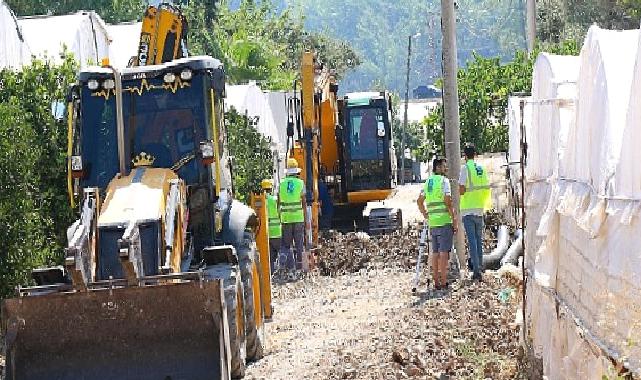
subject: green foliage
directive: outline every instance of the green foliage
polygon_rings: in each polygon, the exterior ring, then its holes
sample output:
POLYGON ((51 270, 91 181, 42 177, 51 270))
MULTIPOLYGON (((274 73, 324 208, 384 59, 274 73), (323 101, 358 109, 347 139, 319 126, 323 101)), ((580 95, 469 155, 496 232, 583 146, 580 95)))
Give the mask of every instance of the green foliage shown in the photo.
POLYGON ((638 28, 638 21, 641 14, 641 1, 637 0, 586 0, 582 1, 568 0, 538 0, 537 5, 537 36, 540 41, 554 43, 566 40, 582 41, 590 25, 595 23, 604 29, 629 29, 638 28))
MULTIPOLYGON (((498 58, 484 58, 478 55, 464 68, 458 70, 458 83, 461 143, 470 142, 474 143, 480 152, 493 152, 504 151, 508 149, 507 119, 506 115, 507 101, 510 94, 521 92, 530 92, 531 88, 533 64, 541 49, 557 54, 578 54, 578 45, 571 40, 560 44, 541 46, 529 57, 524 51, 518 51, 511 62, 502 64, 498 58)), ((426 150, 433 149, 439 154, 444 154, 444 149, 442 127, 442 109, 426 118, 424 122, 428 129, 428 140, 432 146, 425 146, 426 150)))
POLYGON ((269 141, 257 131, 255 124, 257 120, 238 113, 233 107, 231 110, 225 113, 225 119, 228 136, 228 147, 230 155, 233 157, 233 182, 235 197, 241 201, 248 202, 251 193, 260 193, 260 185, 261 179, 272 178, 273 174, 273 159, 269 141))
POLYGON ((319 33, 310 33, 304 30, 301 18, 294 17, 289 11, 278 12, 270 0, 255 2, 251 0, 242 0, 237 8, 231 9, 228 2, 224 0, 220 3, 215 20, 207 20, 206 15, 206 7, 199 3, 194 3, 186 7, 186 14, 191 23, 189 40, 192 53, 199 54, 209 54, 223 60, 231 83, 241 83, 253 80, 260 82, 263 87, 271 89, 290 89, 298 75, 302 54, 306 49, 314 50, 321 61, 325 62, 340 76, 360 63, 359 58, 349 46, 343 42, 329 38, 319 33))
POLYGON ((0 71, 0 223, 3 227, 0 231, 0 246, 4 247, 0 258, 0 296, 6 296, 17 285, 28 281, 30 271, 33 267, 62 260, 62 250, 66 239, 65 232, 72 219, 72 211, 69 206, 66 191, 66 125, 54 120, 51 114, 51 102, 65 99, 65 90, 75 77, 75 64, 69 56, 61 66, 54 66, 46 62, 36 61, 18 73, 7 70, 0 71))
POLYGON ((72 0, 58 1, 36 0, 6 0, 9 6, 18 16, 41 15, 61 15, 76 12, 79 10, 94 10, 107 22, 118 22, 140 20, 147 3, 146 1, 136 0, 72 0))
MULTIPOLYGON (((412 43, 412 70, 410 78, 410 89, 420 84, 431 84, 440 74, 441 33, 440 28, 440 0, 419 1, 411 0, 384 1, 360 0, 339 0, 287 0, 288 5, 305 15, 305 26, 310 30, 323 32, 332 37, 348 41, 362 60, 362 65, 350 72, 340 84, 344 91, 364 91, 379 86, 402 94, 405 90, 405 76, 408 42, 408 36, 421 33, 412 43)), ((457 29, 459 62, 461 66, 473 58, 472 53, 476 52, 484 56, 498 56, 508 61, 516 49, 525 47, 523 2, 498 0, 458 0, 457 29)))

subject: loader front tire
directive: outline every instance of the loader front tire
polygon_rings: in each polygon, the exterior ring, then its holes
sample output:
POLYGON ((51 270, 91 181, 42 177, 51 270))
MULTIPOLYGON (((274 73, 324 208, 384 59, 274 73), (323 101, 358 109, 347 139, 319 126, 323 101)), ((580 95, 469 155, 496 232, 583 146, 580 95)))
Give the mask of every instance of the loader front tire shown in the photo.
POLYGON ((264 357, 263 332, 263 323, 257 328, 254 298, 254 292, 260 292, 260 289, 254 289, 254 283, 252 277, 252 262, 258 266, 258 257, 254 238, 246 235, 245 242, 238 252, 243 282, 245 306, 246 345, 247 359, 251 361, 257 361, 264 357))
POLYGON ((234 271, 230 276, 224 279, 224 290, 225 300, 227 307, 227 316, 229 328, 231 355, 231 366, 230 370, 232 378, 239 379, 245 376, 246 364, 246 352, 245 326, 245 304, 243 294, 244 294, 243 285, 240 277, 238 271, 234 271))

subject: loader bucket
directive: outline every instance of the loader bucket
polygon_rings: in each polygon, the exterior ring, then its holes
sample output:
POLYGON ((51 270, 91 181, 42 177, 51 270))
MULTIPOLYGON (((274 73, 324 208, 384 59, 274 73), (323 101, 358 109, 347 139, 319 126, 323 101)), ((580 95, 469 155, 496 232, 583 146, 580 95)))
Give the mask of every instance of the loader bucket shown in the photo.
POLYGON ((223 324, 225 313, 220 280, 165 283, 161 285, 106 288, 77 292, 27 296, 5 300, 2 305, 2 325, 6 342, 6 380, 105 380, 109 379, 138 380, 182 380, 226 378, 225 342, 223 324))

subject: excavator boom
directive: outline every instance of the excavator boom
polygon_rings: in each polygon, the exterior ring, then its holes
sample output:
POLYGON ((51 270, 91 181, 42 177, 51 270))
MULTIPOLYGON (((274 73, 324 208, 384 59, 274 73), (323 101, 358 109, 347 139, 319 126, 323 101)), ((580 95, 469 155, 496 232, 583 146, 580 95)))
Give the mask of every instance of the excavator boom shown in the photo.
POLYGON ((139 44, 138 53, 131 65, 136 66, 155 65, 186 57, 188 56, 187 49, 187 22, 180 9, 170 4, 162 3, 158 7, 150 6, 148 7, 143 18, 139 44))

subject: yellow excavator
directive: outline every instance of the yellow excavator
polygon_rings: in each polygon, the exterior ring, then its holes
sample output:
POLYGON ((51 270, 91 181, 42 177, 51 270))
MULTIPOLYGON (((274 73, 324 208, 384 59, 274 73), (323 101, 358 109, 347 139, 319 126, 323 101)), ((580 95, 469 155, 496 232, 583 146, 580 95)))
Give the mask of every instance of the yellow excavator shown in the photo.
POLYGON ((396 186, 396 163, 391 131, 391 96, 386 92, 373 92, 351 93, 341 97, 337 96, 338 87, 334 75, 316 62, 313 51, 306 51, 302 58, 300 81, 300 106, 293 105, 289 108, 295 114, 300 113, 302 118, 290 117, 294 126, 288 128, 288 137, 293 139, 296 129, 300 132, 289 154, 303 164, 301 176, 306 182, 307 201, 311 217, 308 229, 314 246, 318 244, 319 227, 344 229, 359 228, 374 234, 392 232, 402 226, 402 213, 400 209, 386 206, 384 202, 396 186))
POLYGON ((3 300, 1 313, 6 361, 4 378, 8 380, 95 380, 224 379, 243 377, 247 361, 263 357, 263 320, 271 317, 271 286, 266 229, 260 227, 256 213, 266 213, 264 204, 251 208, 233 199, 223 113, 225 74, 221 62, 208 56, 188 57, 184 45, 184 19, 179 9, 168 5, 149 8, 145 14, 139 52, 129 68, 119 71, 105 63, 81 71, 68 97, 68 188, 72 205, 79 210, 79 219, 68 229, 64 265, 32 271, 36 286, 18 287, 16 297, 3 300))

